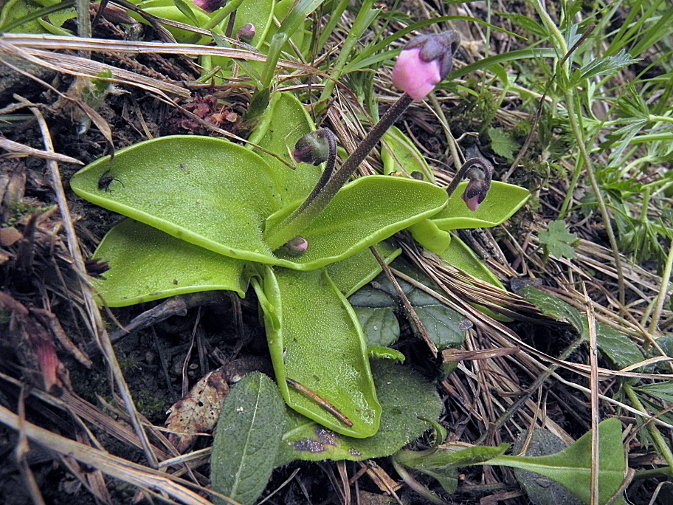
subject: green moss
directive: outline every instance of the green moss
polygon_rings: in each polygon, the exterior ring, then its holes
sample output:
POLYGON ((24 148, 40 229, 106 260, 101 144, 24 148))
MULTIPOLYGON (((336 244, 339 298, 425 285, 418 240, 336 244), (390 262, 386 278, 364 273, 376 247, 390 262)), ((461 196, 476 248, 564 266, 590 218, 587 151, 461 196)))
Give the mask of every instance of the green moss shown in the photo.
POLYGON ((0 223, 1 227, 8 227, 13 226, 27 216, 36 213, 43 213, 54 207, 50 205, 46 206, 35 205, 35 204, 28 202, 20 201, 15 203, 11 203, 7 206, 8 214, 8 219, 4 223, 0 223))
POLYGON ((153 419, 157 416, 164 416, 168 406, 168 402, 163 398, 158 398, 154 396, 152 391, 145 390, 136 392, 135 404, 137 408, 143 415, 149 419, 153 419))

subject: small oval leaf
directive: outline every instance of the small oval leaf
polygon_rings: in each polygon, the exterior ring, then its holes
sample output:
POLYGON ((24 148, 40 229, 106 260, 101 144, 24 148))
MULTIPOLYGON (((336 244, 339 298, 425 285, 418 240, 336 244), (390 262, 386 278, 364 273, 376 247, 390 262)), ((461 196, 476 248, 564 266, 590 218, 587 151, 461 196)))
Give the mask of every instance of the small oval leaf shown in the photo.
MULTIPOLYGON (((263 491, 267 484, 276 459, 282 435, 285 418, 285 407, 274 382, 263 374, 256 372, 247 376, 233 387, 226 398, 216 428, 211 459, 211 477, 213 489, 245 505, 252 505, 263 491)), ((215 503, 230 503, 216 498, 215 503)))

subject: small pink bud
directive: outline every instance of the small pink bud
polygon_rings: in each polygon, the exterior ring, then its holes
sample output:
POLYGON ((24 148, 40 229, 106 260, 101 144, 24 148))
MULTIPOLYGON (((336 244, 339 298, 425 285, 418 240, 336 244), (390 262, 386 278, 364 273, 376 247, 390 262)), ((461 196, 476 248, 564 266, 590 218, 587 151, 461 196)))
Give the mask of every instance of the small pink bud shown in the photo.
POLYGON ((392 80, 394 85, 416 100, 423 100, 450 71, 452 67, 453 55, 459 44, 458 36, 454 31, 449 30, 437 35, 425 35, 414 38, 399 55, 392 72, 392 80))
POLYGON ((251 23, 247 23, 239 28, 237 32, 237 37, 240 41, 248 43, 252 41, 256 33, 256 27, 251 23))
POLYGON ((209 13, 211 13, 222 7, 227 0, 194 0, 194 5, 209 13))
POLYGON ((326 161, 329 155, 329 147, 325 132, 321 129, 307 134, 300 138, 296 143, 292 155, 296 162, 310 163, 316 166, 326 161))
POLYGON ((287 242, 284 246, 285 251, 292 256, 300 256, 304 254, 307 250, 309 245, 308 241, 304 238, 300 236, 296 236, 296 237, 287 242))

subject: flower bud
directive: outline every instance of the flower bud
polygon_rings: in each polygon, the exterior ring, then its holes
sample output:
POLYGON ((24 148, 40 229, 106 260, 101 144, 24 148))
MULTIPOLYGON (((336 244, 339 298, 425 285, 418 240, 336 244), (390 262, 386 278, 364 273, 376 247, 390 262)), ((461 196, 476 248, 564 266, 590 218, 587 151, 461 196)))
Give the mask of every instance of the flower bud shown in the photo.
POLYGON ((304 238, 300 236, 296 236, 296 237, 287 242, 284 246, 285 252, 292 256, 300 256, 304 254, 307 250, 309 245, 308 241, 304 238))
POLYGON ((434 89, 435 85, 445 78, 451 70, 453 62, 453 54, 459 45, 459 38, 455 31, 448 30, 439 34, 425 35, 414 38, 399 55, 392 72, 392 80, 394 85, 416 100, 422 100, 434 89))
POLYGON ((211 13, 217 10, 223 6, 226 0, 194 0, 194 5, 209 13, 211 13))
POLYGON ((298 140, 292 153, 293 158, 297 162, 311 163, 316 166, 326 161, 329 155, 329 147, 324 128, 305 135, 298 140))
MULTIPOLYGON (((478 158, 480 164, 472 167, 467 171, 466 176, 469 181, 461 197, 465 202, 469 210, 476 211, 485 199, 490 188, 493 168, 491 164, 483 158, 478 158)), ((466 163, 475 162, 475 159, 467 160, 466 163)))
POLYGON ((241 41, 246 43, 250 43, 256 34, 256 30, 255 26, 251 23, 247 23, 239 28, 236 35, 237 39, 241 41))

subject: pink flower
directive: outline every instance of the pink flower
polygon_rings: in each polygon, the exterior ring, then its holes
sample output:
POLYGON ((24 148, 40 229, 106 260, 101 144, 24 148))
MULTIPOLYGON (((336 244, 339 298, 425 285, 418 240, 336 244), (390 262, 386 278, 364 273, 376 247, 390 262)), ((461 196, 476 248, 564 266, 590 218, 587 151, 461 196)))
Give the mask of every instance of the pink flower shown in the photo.
POLYGON ((435 60, 428 62, 423 61, 420 56, 421 48, 415 48, 411 49, 406 49, 401 52, 392 71, 392 81, 395 86, 409 95, 416 100, 422 100, 434 89, 435 85, 441 81, 439 61, 435 60))
POLYGON ((450 30, 436 35, 424 35, 414 38, 399 55, 392 73, 392 80, 394 85, 416 100, 423 100, 434 88, 451 70, 453 61, 453 54, 457 49, 460 40, 454 31, 450 30))
POLYGON ((479 206, 485 199, 490 188, 490 181, 480 180, 471 180, 467 185, 461 197, 465 202, 469 210, 474 211, 478 210, 479 206))
POLYGON ((470 211, 476 211, 485 199, 491 186, 493 168, 490 162, 481 156, 467 159, 465 165, 469 167, 465 175, 470 180, 461 196, 470 211))

